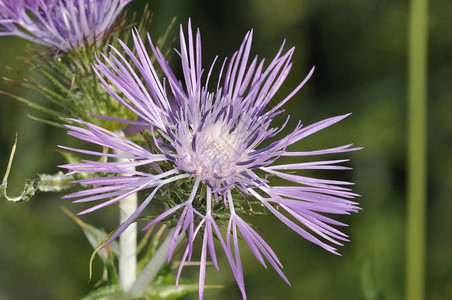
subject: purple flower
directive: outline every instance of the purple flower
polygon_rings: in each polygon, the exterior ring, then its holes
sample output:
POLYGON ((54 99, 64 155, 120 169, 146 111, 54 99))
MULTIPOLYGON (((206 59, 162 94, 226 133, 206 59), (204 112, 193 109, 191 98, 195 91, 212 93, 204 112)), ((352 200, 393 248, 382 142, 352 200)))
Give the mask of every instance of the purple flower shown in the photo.
POLYGON ((0 36, 11 35, 19 36, 28 40, 64 51, 98 43, 108 31, 116 18, 121 11, 131 0, 0 0, 0 36))
POLYGON ((131 50, 122 42, 122 51, 117 49, 97 60, 96 71, 105 88, 116 100, 136 113, 139 121, 133 122, 104 117, 110 120, 120 121, 146 128, 153 134, 153 143, 159 151, 152 151, 136 144, 121 135, 83 121, 78 121, 82 126, 68 126, 68 133, 76 138, 114 150, 108 153, 62 147, 80 153, 120 160, 104 162, 86 160, 81 163, 64 165, 71 173, 109 173, 106 177, 81 180, 77 182, 95 187, 65 196, 65 198, 78 198, 74 202, 104 201, 80 213, 89 213, 117 202, 131 194, 146 189, 152 191, 135 212, 114 234, 107 243, 118 237, 143 211, 159 191, 177 181, 191 182, 191 191, 186 199, 174 205, 146 225, 143 230, 173 215, 179 217, 169 251, 169 259, 173 254, 176 238, 184 231, 188 236, 188 244, 184 252, 178 273, 178 279, 185 262, 191 260, 194 241, 197 235, 202 235, 201 263, 199 277, 199 297, 203 299, 207 254, 218 270, 214 235, 218 240, 227 257, 243 297, 246 298, 238 241, 240 235, 259 262, 266 268, 266 260, 285 281, 289 283, 282 271, 283 267, 273 250, 240 215, 236 194, 266 209, 302 237, 333 253, 338 254, 331 244, 340 245, 342 241, 348 241, 347 235, 332 226, 347 226, 323 214, 348 214, 359 211, 358 203, 351 200, 358 195, 347 188, 353 183, 300 176, 297 171, 312 169, 346 170, 350 168, 338 165, 348 160, 329 160, 283 164, 273 164, 281 157, 295 157, 300 158, 359 150, 350 144, 334 148, 314 151, 298 152, 286 150, 289 146, 312 134, 343 120, 347 115, 333 117, 305 127, 299 123, 291 133, 279 139, 274 138, 286 125, 288 120, 280 127, 271 127, 273 119, 282 113, 281 107, 300 90, 313 73, 313 68, 304 80, 284 99, 272 107, 269 104, 287 76, 292 66, 291 59, 295 49, 283 52, 284 44, 267 66, 259 58, 250 59, 252 31, 248 32, 240 48, 228 62, 224 59, 214 93, 209 91, 208 86, 216 59, 206 74, 201 63, 201 38, 199 29, 194 37, 189 23, 188 38, 180 31, 180 55, 184 80, 177 78, 163 55, 148 36, 150 48, 164 74, 164 79, 160 78, 151 62, 151 58, 137 32, 133 32, 135 49, 131 50), (221 231, 218 216, 226 211, 228 215, 225 237, 221 231), (271 184, 268 175, 281 178, 277 182, 286 181, 285 185, 271 184), (161 167, 161 172, 152 171, 161 167), (151 171, 144 171, 145 165, 151 171))

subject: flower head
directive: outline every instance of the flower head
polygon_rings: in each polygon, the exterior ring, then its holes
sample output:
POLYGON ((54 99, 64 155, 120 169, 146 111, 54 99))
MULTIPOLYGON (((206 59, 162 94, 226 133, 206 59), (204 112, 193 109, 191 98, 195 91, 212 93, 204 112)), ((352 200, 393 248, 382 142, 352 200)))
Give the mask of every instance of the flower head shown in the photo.
POLYGON ((108 31, 116 18, 121 11, 131 0, 0 0, 0 36, 5 35, 13 35, 21 37, 31 41, 64 51, 98 43, 108 31))
POLYGON ((143 42, 136 31, 133 33, 136 53, 122 43, 123 51, 116 49, 99 59, 95 69, 106 90, 118 101, 138 115, 138 121, 126 123, 141 126, 151 132, 150 149, 134 143, 123 136, 86 122, 80 121, 81 126, 68 126, 70 136, 114 150, 108 153, 63 147, 81 153, 119 159, 105 162, 90 161, 62 166, 71 172, 108 173, 105 177, 80 180, 81 183, 95 187, 71 194, 65 198, 78 198, 75 202, 105 201, 81 212, 88 213, 112 204, 140 190, 150 189, 150 193, 137 210, 112 236, 108 242, 118 237, 144 210, 165 185, 173 186, 175 182, 182 182, 190 189, 183 200, 173 199, 169 208, 146 225, 143 229, 175 215, 177 222, 168 254, 171 259, 178 235, 185 232, 189 241, 182 258, 178 276, 185 262, 191 260, 194 241, 197 235, 202 235, 201 262, 199 280, 200 285, 199 296, 203 298, 207 253, 218 270, 214 236, 216 236, 227 257, 242 294, 246 298, 238 241, 240 235, 261 264, 266 266, 266 260, 288 284, 282 270, 282 265, 273 250, 243 218, 243 203, 265 208, 299 235, 333 253, 338 253, 330 244, 341 245, 341 241, 347 241, 347 236, 333 226, 346 225, 322 214, 348 214, 359 210, 357 203, 351 200, 356 196, 348 187, 350 182, 311 178, 296 173, 308 169, 325 169, 342 170, 350 168, 338 165, 348 160, 329 160, 283 164, 274 164, 281 157, 294 157, 299 158, 358 150, 349 145, 323 150, 300 152, 290 151, 286 148, 310 135, 344 119, 347 115, 333 117, 305 127, 299 123, 291 133, 279 139, 275 137, 287 125, 287 121, 280 127, 272 127, 272 121, 283 112, 280 108, 297 93, 311 76, 313 71, 284 99, 272 107, 269 104, 287 76, 292 66, 291 59, 294 49, 283 52, 284 43, 268 66, 256 58, 250 59, 252 31, 248 32, 239 49, 228 62, 224 59, 215 90, 211 92, 208 85, 216 62, 205 73, 201 63, 201 40, 199 29, 194 36, 189 22, 188 38, 180 30, 180 56, 183 74, 182 80, 178 79, 160 50, 156 48, 148 34, 150 48, 164 74, 164 79, 159 77, 143 42), (271 182, 269 176, 282 178, 287 184, 279 185, 271 182), (225 224, 225 237, 220 229, 225 224))

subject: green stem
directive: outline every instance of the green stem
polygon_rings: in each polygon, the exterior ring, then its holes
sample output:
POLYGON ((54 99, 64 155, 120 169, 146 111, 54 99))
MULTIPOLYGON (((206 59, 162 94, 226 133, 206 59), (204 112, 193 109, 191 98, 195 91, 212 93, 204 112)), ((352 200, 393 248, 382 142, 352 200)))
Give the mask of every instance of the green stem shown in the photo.
POLYGON ((425 244, 426 212, 426 185, 427 163, 426 159, 427 129, 426 121, 427 117, 427 51, 428 29, 428 0, 411 0, 409 27, 409 71, 408 94, 408 205, 406 278, 406 299, 413 300, 423 300, 425 293, 425 244))

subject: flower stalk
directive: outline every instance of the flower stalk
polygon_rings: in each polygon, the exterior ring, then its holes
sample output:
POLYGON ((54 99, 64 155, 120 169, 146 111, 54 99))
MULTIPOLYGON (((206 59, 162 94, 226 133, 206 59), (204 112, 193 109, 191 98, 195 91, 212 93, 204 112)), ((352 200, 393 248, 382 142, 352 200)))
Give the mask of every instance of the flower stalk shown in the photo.
MULTIPOLYGON (((122 234, 119 239, 120 248, 119 257, 119 280, 120 286, 123 291, 127 291, 132 285, 136 279, 137 257, 137 227, 136 223, 132 223, 122 234)), ((138 200, 137 193, 133 193, 119 202, 120 208, 120 224, 122 224, 136 211, 138 200)), ((118 157, 117 162, 128 162, 127 158, 118 157)), ((122 155, 119 150, 116 154, 122 155)), ((130 176, 127 174, 123 174, 123 176, 130 176)))
POLYGON ((425 244, 426 210, 426 185, 427 163, 426 159, 427 129, 426 121, 427 111, 427 51, 428 29, 428 0, 411 0, 409 27, 409 66, 408 103, 408 200, 407 241, 406 280, 406 299, 415 300, 424 299, 425 291, 425 244))
MULTIPOLYGON (((119 279, 122 290, 127 290, 133 283, 136 277, 136 273, 137 259, 136 255, 137 239, 137 226, 135 222, 129 226, 119 238, 120 247, 119 262, 119 279)), ((121 209, 120 214, 120 222, 121 224, 126 221, 137 208, 137 194, 135 193, 130 196, 120 201, 120 205, 121 209)))

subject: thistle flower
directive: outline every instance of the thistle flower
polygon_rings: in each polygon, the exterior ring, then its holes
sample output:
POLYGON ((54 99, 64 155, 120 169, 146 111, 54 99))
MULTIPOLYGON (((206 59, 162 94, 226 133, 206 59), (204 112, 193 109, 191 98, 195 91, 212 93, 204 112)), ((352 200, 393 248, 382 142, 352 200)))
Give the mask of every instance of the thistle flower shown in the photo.
POLYGON ((172 199, 168 209, 148 223, 143 230, 160 221, 173 217, 177 218, 168 257, 172 257, 177 237, 184 232, 188 235, 188 244, 184 251, 178 272, 178 279, 185 263, 192 259, 193 243, 198 235, 202 235, 202 241, 199 278, 199 297, 203 299, 207 254, 218 270, 217 255, 214 240, 216 236, 227 257, 243 297, 246 298, 239 243, 239 234, 260 263, 266 268, 266 260, 289 285, 282 271, 283 267, 273 250, 243 218, 242 204, 265 208, 291 229, 309 241, 333 253, 338 254, 331 244, 342 245, 341 241, 347 241, 347 235, 332 226, 346 225, 322 214, 348 214, 359 211, 358 204, 351 199, 357 196, 348 188, 349 182, 306 177, 292 172, 313 169, 345 170, 350 168, 338 165, 348 160, 329 160, 283 164, 273 164, 281 157, 295 157, 300 158, 359 150, 350 144, 334 148, 314 151, 298 152, 290 151, 286 148, 312 134, 343 120, 347 115, 333 117, 305 127, 299 123, 291 133, 279 139, 274 138, 288 124, 288 120, 280 127, 271 127, 273 119, 284 112, 280 108, 299 91, 311 76, 314 70, 284 99, 271 108, 269 103, 285 80, 292 66, 291 59, 295 48, 284 52, 284 43, 267 67, 256 57, 250 61, 250 53, 253 31, 247 33, 241 46, 228 63, 224 59, 215 91, 210 93, 208 84, 214 69, 215 60, 203 81, 204 70, 201 63, 201 37, 199 31, 194 36, 189 22, 187 40, 181 27, 179 52, 183 73, 183 80, 178 79, 160 50, 156 48, 148 34, 150 48, 164 74, 164 79, 159 78, 144 44, 137 32, 133 32, 135 48, 134 52, 121 42, 122 50, 113 48, 109 56, 102 54, 102 59, 97 59, 95 70, 108 93, 139 116, 137 122, 116 119, 106 116, 102 118, 140 126, 151 131, 149 148, 134 143, 122 135, 79 120, 80 126, 67 125, 69 134, 81 140, 114 150, 108 153, 65 147, 61 148, 85 154, 116 159, 112 161, 89 161, 61 166, 73 174, 83 172, 108 174, 104 177, 81 180, 77 182, 94 187, 68 195, 64 198, 76 198, 75 202, 105 201, 79 213, 86 214, 115 203, 131 194, 147 189, 151 192, 131 217, 112 235, 107 244, 119 236, 144 210, 163 189, 173 189, 175 182, 182 182, 191 188, 183 200, 172 199), (284 186, 272 183, 269 177, 277 177, 287 182, 284 186))
POLYGON ((12 35, 21 37, 28 40, 64 51, 95 44, 102 40, 116 18, 121 11, 131 0, 0 0, 0 36, 12 35))

